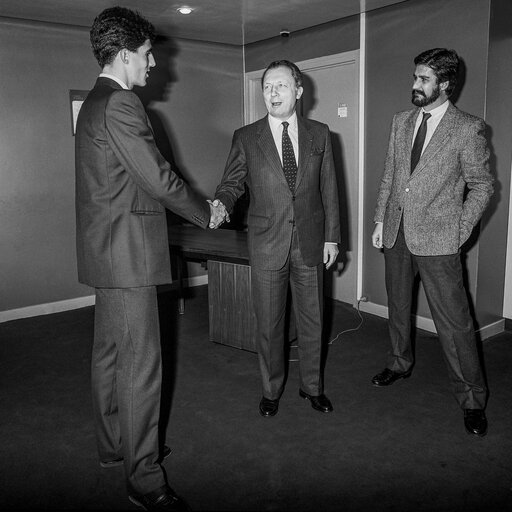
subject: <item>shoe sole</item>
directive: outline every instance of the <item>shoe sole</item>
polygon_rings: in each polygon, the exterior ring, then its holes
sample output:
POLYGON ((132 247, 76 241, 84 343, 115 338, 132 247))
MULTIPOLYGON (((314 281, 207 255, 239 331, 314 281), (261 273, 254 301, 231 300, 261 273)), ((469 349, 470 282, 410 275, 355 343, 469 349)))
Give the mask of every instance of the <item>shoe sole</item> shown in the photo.
MULTIPOLYGON (((311 405, 314 410, 325 413, 329 413, 333 411, 333 408, 329 409, 325 410, 327 409, 316 408, 311 401, 311 405)), ((299 396, 306 400, 310 400, 310 399, 303 391, 299 389, 299 396)))
POLYGON ((468 435, 469 435, 481 438, 485 437, 487 434, 487 432, 483 433, 476 433, 468 431, 466 431, 468 435))
POLYGON ((124 460, 122 459, 119 460, 106 462, 100 461, 100 467, 107 469, 109 468, 118 467, 124 465, 124 460))
POLYGON ((272 413, 265 413, 260 410, 260 415, 265 418, 268 418, 273 417, 277 414, 278 410, 272 413))
POLYGON ((477 433, 467 429, 466 427, 466 433, 469 435, 475 436, 481 438, 487 435, 487 429, 485 432, 481 433, 477 433))
POLYGON ((135 498, 129 495, 128 497, 131 502, 135 505, 144 509, 147 510, 145 506, 135 498))
POLYGON ((372 385, 375 387, 387 387, 391 385, 398 380, 402 379, 406 379, 410 377, 412 375, 412 371, 411 373, 404 374, 397 377, 391 382, 387 384, 377 383, 376 383, 372 381, 372 385))

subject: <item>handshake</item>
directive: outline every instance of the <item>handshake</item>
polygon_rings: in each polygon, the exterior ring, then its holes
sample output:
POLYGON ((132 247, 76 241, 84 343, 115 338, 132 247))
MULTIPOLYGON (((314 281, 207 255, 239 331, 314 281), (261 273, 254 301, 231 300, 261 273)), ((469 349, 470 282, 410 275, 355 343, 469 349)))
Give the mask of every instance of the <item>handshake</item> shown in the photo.
POLYGON ((228 213, 225 207, 222 202, 217 199, 213 200, 207 200, 210 206, 210 215, 209 228, 213 229, 217 229, 223 222, 230 222, 230 218, 228 213))

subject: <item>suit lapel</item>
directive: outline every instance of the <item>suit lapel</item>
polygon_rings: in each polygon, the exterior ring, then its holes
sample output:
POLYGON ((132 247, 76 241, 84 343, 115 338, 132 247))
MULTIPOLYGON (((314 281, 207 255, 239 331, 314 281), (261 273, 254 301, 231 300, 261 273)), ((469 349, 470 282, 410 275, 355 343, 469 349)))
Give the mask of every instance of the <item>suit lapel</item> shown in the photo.
POLYGON ((313 138, 308 129, 304 120, 297 113, 298 131, 298 141, 299 149, 298 168, 295 189, 297 189, 303 177, 308 164, 311 152, 313 138))
POLYGON ((417 117, 421 109, 417 109, 411 111, 404 123, 402 129, 402 133, 398 135, 397 146, 401 148, 404 152, 402 156, 405 162, 411 162, 411 156, 413 140, 414 130, 417 117))
POLYGON ((260 121, 257 133, 257 142, 265 157, 269 162, 272 170, 286 182, 279 154, 275 144, 269 124, 267 116, 260 121))
POLYGON ((454 125, 456 118, 456 109, 450 104, 448 108, 432 136, 428 144, 425 148, 413 173, 414 175, 422 171, 425 167, 445 145, 456 132, 454 129, 454 125))

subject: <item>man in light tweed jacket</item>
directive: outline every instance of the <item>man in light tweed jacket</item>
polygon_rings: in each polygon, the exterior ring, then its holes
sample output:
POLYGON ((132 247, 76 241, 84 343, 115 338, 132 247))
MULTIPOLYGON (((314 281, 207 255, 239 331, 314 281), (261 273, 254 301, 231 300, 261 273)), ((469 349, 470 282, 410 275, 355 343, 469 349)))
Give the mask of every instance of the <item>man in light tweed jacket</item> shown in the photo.
POLYGON ((371 380, 375 386, 388 386, 398 379, 410 376, 415 361, 411 343, 411 325, 410 320, 413 284, 417 272, 422 281, 445 358, 456 399, 463 410, 465 427, 468 433, 483 437, 487 431, 485 409, 487 390, 478 356, 473 325, 463 284, 460 249, 478 222, 493 192, 493 179, 489 171, 489 152, 486 141, 484 121, 459 110, 448 99, 455 88, 459 61, 457 54, 453 50, 431 49, 416 56, 412 100, 418 108, 396 114, 393 120, 386 162, 378 196, 374 220, 376 224, 372 237, 373 245, 378 248, 384 247, 391 347, 386 369, 371 380))
POLYGON ((297 329, 300 376, 300 396, 310 401, 313 408, 322 412, 330 412, 333 406, 323 392, 321 361, 323 274, 323 263, 328 269, 334 262, 338 253, 337 244, 340 240, 338 196, 329 129, 327 125, 300 117, 296 112, 296 103, 303 93, 301 72, 295 64, 285 60, 272 62, 263 74, 262 83, 264 100, 268 111, 267 116, 235 132, 222 181, 214 196, 231 212, 238 197, 242 195, 246 183, 250 194, 248 217, 248 237, 252 291, 257 324, 257 339, 263 394, 259 407, 261 416, 270 417, 277 413, 286 375, 284 342, 286 301, 289 283, 291 288, 297 329))

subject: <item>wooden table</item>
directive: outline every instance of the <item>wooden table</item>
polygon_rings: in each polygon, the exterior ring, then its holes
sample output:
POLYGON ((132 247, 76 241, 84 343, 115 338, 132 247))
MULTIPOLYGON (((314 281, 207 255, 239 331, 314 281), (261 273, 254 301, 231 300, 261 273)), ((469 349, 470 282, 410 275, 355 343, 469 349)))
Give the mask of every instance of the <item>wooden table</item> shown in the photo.
POLYGON ((250 267, 247 246, 247 232, 226 229, 207 230, 191 225, 169 225, 168 231, 171 256, 176 257, 178 278, 180 289, 180 313, 184 314, 184 303, 182 289, 183 266, 186 260, 204 262, 208 271, 209 337, 211 341, 250 351, 256 353, 256 324, 252 301, 250 267))

